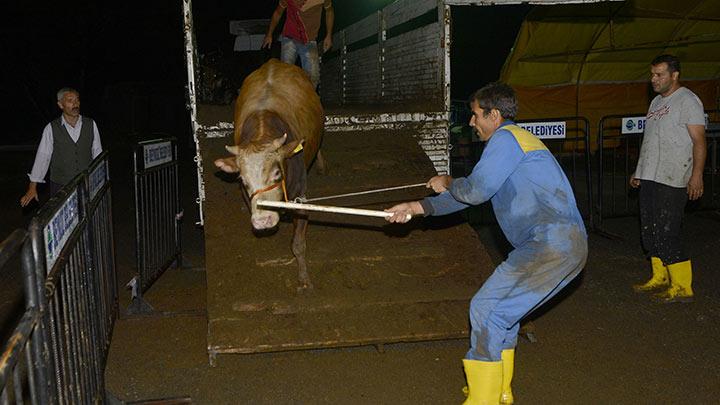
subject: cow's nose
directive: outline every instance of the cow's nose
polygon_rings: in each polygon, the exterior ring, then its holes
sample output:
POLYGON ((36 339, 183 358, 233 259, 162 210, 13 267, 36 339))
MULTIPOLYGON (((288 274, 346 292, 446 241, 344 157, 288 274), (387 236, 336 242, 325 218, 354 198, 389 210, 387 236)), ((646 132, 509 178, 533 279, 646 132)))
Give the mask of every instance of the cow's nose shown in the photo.
POLYGON ((263 215, 256 215, 252 216, 251 220, 253 228, 259 230, 268 229, 274 227, 277 223, 279 219, 278 214, 274 213, 271 213, 263 215))

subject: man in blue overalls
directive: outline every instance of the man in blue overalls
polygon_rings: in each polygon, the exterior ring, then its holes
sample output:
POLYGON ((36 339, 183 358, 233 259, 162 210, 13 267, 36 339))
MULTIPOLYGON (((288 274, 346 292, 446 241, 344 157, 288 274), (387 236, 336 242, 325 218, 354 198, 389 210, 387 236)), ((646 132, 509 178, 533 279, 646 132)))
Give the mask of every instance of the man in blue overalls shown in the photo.
POLYGON ((468 177, 454 179, 448 175, 435 176, 428 181, 428 187, 441 194, 418 201, 399 204, 386 210, 392 213, 389 222, 406 222, 411 215, 444 215, 490 200, 499 224, 514 249, 505 261, 499 265, 472 299, 470 306, 471 346, 463 361, 468 384, 468 397, 464 404, 511 404, 513 400, 510 384, 513 372, 514 354, 520 321, 566 286, 583 269, 587 256, 587 235, 570 185, 563 171, 551 153, 538 138, 513 123, 517 110, 516 95, 510 86, 500 83, 492 83, 475 92, 470 104, 473 113, 470 123, 486 146, 481 158, 468 177))

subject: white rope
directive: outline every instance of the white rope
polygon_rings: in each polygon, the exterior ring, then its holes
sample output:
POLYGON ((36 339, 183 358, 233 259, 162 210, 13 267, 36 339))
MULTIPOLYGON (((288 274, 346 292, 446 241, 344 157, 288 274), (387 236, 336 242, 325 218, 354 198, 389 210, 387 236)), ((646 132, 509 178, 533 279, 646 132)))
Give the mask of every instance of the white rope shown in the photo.
MULTIPOLYGON (((393 213, 384 211, 352 208, 328 206, 291 202, 275 201, 257 200, 257 204, 261 206, 296 210, 300 210, 324 212, 363 216, 386 218, 394 215, 393 213)), ((412 216, 408 214, 406 219, 410 220, 412 216)))
POLYGON ((427 183, 418 183, 416 184, 408 185, 391 187, 379 189, 357 192, 335 195, 313 198, 308 199, 301 197, 296 198, 294 202, 304 203, 312 201, 317 201, 338 198, 353 196, 375 193, 404 189, 408 188, 423 187, 427 185, 427 183))

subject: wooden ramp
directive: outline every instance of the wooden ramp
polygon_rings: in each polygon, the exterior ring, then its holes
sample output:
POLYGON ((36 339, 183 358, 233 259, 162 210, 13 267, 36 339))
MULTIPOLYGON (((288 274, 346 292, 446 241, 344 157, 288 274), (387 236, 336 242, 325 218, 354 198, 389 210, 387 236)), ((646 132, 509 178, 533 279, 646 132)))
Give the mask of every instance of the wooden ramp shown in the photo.
MULTIPOLYGON (((464 337, 468 334, 467 311, 470 299, 494 267, 474 231, 457 217, 417 219, 406 225, 388 225, 381 219, 313 213, 308 231, 308 269, 315 288, 311 294, 296 294, 297 267, 291 252, 292 223, 288 217, 281 221, 278 231, 270 236, 256 237, 251 230, 248 210, 242 201, 240 186, 218 172, 211 163, 216 157, 225 156, 223 146, 232 142, 229 138, 202 139, 206 190, 205 220, 208 322, 208 350, 212 359, 217 353, 248 353, 389 343, 464 337)), ((330 170, 324 176, 311 169, 308 198, 422 182, 436 173, 429 160, 409 133, 374 131, 360 132, 326 133, 322 149, 330 170)), ((394 202, 420 198, 428 193, 424 187, 364 197, 323 202, 328 204, 377 209, 388 207, 394 202)))

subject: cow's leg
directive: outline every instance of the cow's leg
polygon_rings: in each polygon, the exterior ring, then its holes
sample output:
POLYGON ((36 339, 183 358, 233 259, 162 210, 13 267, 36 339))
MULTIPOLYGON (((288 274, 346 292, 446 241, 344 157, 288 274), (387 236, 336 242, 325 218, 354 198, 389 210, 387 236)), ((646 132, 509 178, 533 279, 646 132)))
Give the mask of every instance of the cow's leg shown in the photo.
POLYGON ((316 161, 317 169, 319 174, 323 175, 327 173, 327 167, 326 162, 320 150, 319 149, 316 155, 316 161))
POLYGON ((312 290, 313 286, 308 273, 305 254, 306 250, 306 233, 308 221, 306 216, 293 218, 294 232, 292 243, 292 250, 297 262, 299 271, 298 276, 298 280, 299 284, 297 288, 299 293, 312 290))

